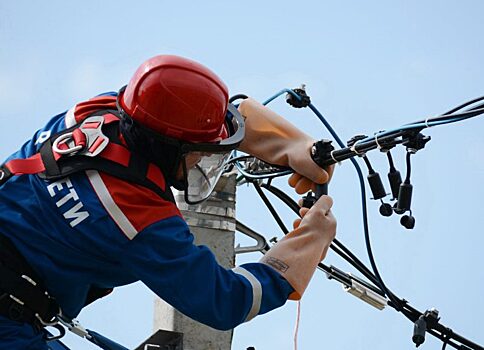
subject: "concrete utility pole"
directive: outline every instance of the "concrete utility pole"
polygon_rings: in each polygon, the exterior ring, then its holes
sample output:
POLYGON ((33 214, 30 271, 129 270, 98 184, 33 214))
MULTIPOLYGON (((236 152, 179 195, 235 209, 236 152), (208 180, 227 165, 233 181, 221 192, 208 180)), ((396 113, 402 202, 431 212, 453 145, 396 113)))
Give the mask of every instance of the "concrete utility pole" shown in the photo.
MULTIPOLYGON (((201 204, 195 205, 189 205, 184 201, 183 192, 175 193, 176 202, 195 237, 196 244, 202 244, 208 246, 214 253, 219 264, 227 268, 234 268, 235 262, 234 241, 235 225, 235 173, 222 176, 210 198, 201 204)), ((231 349, 233 331, 219 331, 199 323, 183 315, 159 298, 155 298, 154 331, 161 329, 183 333, 183 350, 224 350, 231 349)))

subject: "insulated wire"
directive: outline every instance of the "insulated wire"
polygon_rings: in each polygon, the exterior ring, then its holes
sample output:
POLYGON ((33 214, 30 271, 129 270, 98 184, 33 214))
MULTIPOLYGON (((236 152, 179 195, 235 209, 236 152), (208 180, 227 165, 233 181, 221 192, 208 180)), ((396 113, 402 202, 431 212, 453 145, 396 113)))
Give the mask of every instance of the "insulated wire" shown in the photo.
MULTIPOLYGON (((370 281, 375 285, 375 289, 378 283, 371 271, 367 268, 365 264, 360 261, 346 246, 335 238, 332 243, 330 247, 335 253, 339 255, 351 265, 357 269, 361 273, 370 281)), ((266 189, 273 194, 285 204, 295 213, 299 216, 299 205, 289 196, 278 188, 273 185, 266 184, 262 183, 261 187, 266 189)), ((382 290, 378 290, 378 293, 383 294, 382 290)), ((323 269, 321 265, 320 268, 326 272, 328 270, 323 269)))
MULTIPOLYGON (((356 170, 360 184, 361 202, 362 208, 364 233, 365 237, 365 243, 369 260, 374 274, 379 286, 392 303, 394 307, 397 311, 401 311, 402 308, 401 303, 386 286, 379 272, 374 259, 370 241, 367 210, 366 199, 366 190, 362 172, 360 167, 354 158, 350 158, 356 170)), ((308 107, 312 110, 330 133, 339 145, 344 149, 345 145, 332 127, 312 103, 309 103, 308 107)), ((298 99, 300 99, 299 95, 292 90, 288 89, 284 89, 263 103, 265 105, 284 93, 288 93, 298 99)))
POLYGON ((450 114, 445 114, 438 117, 430 118, 425 120, 412 123, 405 125, 395 129, 387 130, 378 133, 361 141, 361 143, 370 141, 376 138, 379 138, 399 131, 415 129, 422 129, 430 127, 437 126, 458 122, 478 116, 484 113, 484 109, 483 107, 475 109, 470 109, 466 111, 460 113, 450 114))
MULTIPOLYGON (((474 99, 464 103, 463 104, 456 107, 445 113, 443 114, 445 115, 453 113, 463 108, 473 104, 480 101, 484 100, 484 96, 480 96, 482 97, 476 98, 474 99)), ((475 106, 478 108, 484 105, 482 103, 481 105, 475 106)))
POLYGON ((285 235, 286 235, 290 232, 289 231, 275 209, 272 204, 267 197, 263 192, 260 186, 257 182, 252 182, 256 190, 266 206, 269 210, 279 226, 285 235))
MULTIPOLYGON (((378 284, 391 301, 390 305, 403 314, 410 320, 414 322, 423 314, 409 305, 404 299, 400 299, 389 290, 384 283, 379 273, 373 256, 369 234, 367 209, 366 202, 366 190, 361 169, 354 158, 350 158, 357 172, 360 184, 362 204, 363 222, 368 257, 378 284)), ((453 332, 449 333, 449 329, 438 323, 435 327, 441 330, 440 335, 432 329, 428 329, 427 332, 457 349, 462 349, 463 347, 451 341, 452 337, 462 344, 469 344, 476 349, 483 349, 482 347, 460 336, 453 332)), ((427 120, 423 123, 418 123, 404 127, 406 129, 421 129, 429 126, 446 124, 470 118, 478 115, 484 113, 484 108, 475 107, 466 112, 460 113, 461 118, 452 118, 440 121, 433 121, 427 120)), ((345 148, 344 144, 333 129, 317 109, 309 102, 309 107, 318 117, 341 147, 345 148)), ((284 89, 264 102, 264 106, 279 96, 285 93, 289 93, 299 99, 301 98, 292 90, 288 89, 284 89)), ((453 110, 458 110, 472 103, 468 102, 453 110)), ((474 103, 484 98, 474 99, 474 103)), ((393 131, 398 131, 403 129, 396 129, 393 131)))
MULTIPOLYGON (((369 260, 380 286, 393 304, 392 306, 398 311, 402 312, 407 318, 415 322, 421 314, 419 311, 407 304, 407 302, 396 297, 385 285, 377 269, 372 252, 369 234, 367 213, 365 188, 361 169, 356 161, 352 158, 350 159, 355 167, 359 177, 362 197, 362 207, 364 227, 365 237, 369 260)), ((340 146, 344 149, 344 145, 330 125, 316 108, 311 104, 308 105, 312 110, 324 124, 340 146)), ((468 117, 456 118, 436 123, 436 125, 440 125, 467 119, 480 114, 484 112, 484 108, 479 108, 475 109, 471 109, 472 113, 468 112, 461 113, 461 115, 467 114, 468 117)), ((476 349, 483 349, 480 346, 452 332, 449 337, 457 340, 462 344, 470 344, 476 349)), ((445 327, 439 323, 435 326, 441 329, 440 335, 431 329, 426 331, 431 334, 443 341, 444 341, 444 333, 447 329, 441 330, 445 327)), ((458 345, 448 340, 448 344, 456 348, 461 349, 458 345)), ((297 94, 291 90, 293 96, 297 94)), ((484 99, 484 97, 476 100, 475 101, 484 99)))
MULTIPOLYGON (((275 209, 270 202, 266 195, 262 192, 261 188, 265 188, 276 196, 299 216, 299 208, 298 204, 278 188, 269 184, 261 184, 253 183, 256 189, 261 198, 268 207, 269 210, 278 224, 282 231, 286 234, 289 232, 278 215, 275 209)), ((358 270, 374 284, 373 289, 376 293, 383 295, 384 293, 376 287, 378 285, 374 277, 366 266, 347 248, 341 243, 335 239, 334 240, 330 247, 337 254, 358 270)), ((319 263, 318 268, 331 275, 332 270, 326 265, 319 263)))

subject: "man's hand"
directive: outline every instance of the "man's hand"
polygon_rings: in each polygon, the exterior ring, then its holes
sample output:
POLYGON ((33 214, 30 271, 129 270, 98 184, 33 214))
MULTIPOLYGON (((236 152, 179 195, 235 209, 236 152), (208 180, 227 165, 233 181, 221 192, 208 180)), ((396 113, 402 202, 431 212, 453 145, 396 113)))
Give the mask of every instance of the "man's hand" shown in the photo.
MULTIPOLYGON (((315 224, 322 224, 324 227, 321 228, 321 233, 324 233, 327 237, 330 243, 326 245, 323 251, 321 256, 320 261, 322 261, 326 255, 328 249, 330 244, 335 237, 336 233, 336 220, 331 211, 331 209, 333 202, 332 198, 324 194, 317 202, 320 207, 322 204, 322 209, 315 209, 315 211, 325 214, 325 217, 315 224)), ((300 226, 302 221, 311 208, 301 207, 299 211, 300 218, 294 220, 293 225, 293 229, 296 230, 300 226)), ((300 200, 299 205, 302 206, 302 200, 300 200)), ((306 221, 310 220, 308 216, 306 221)), ((307 223, 311 225, 311 222, 307 223)))
POLYGON ((248 98, 239 104, 239 111, 245 118, 246 134, 244 140, 239 147, 239 149, 271 164, 287 166, 293 169, 295 173, 290 179, 289 184, 296 189, 297 193, 302 194, 312 189, 315 184, 323 184, 330 180, 334 168, 330 167, 325 170, 321 169, 311 158, 310 152, 315 140, 297 128, 284 118, 273 111, 252 99, 248 98))
POLYGON ((309 283, 318 264, 326 255, 328 249, 336 233, 336 221, 331 211, 333 200, 328 196, 323 194, 310 209, 302 208, 300 210, 301 219, 297 219, 294 223, 294 230, 282 238, 277 244, 272 247, 266 255, 262 258, 261 262, 270 266, 277 270, 291 285, 295 291, 290 297, 290 299, 300 299, 309 283))

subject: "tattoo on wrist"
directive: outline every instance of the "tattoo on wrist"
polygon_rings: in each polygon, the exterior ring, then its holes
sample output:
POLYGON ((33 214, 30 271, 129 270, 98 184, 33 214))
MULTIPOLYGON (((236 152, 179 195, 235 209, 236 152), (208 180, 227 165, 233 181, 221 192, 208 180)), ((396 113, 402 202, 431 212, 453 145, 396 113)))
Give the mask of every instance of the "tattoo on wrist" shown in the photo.
POLYGON ((265 256, 262 260, 262 262, 272 267, 278 271, 282 272, 286 272, 288 270, 289 266, 289 265, 284 262, 283 261, 273 257, 269 257, 265 258, 265 256))

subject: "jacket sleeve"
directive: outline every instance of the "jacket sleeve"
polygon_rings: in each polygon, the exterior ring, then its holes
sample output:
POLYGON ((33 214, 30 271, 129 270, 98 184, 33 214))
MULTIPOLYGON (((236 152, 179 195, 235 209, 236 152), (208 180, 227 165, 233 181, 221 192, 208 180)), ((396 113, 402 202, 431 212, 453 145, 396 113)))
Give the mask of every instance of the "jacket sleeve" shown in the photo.
POLYGON ((179 311, 193 319, 217 329, 224 330, 231 329, 257 315, 262 314, 283 305, 293 290, 289 284, 279 273, 269 266, 259 263, 244 264, 233 269, 226 269, 218 264, 212 252, 206 246, 197 246, 193 244, 193 237, 183 219, 177 216, 153 224, 138 234, 126 247, 122 262, 124 267, 146 284, 152 291, 179 311))

